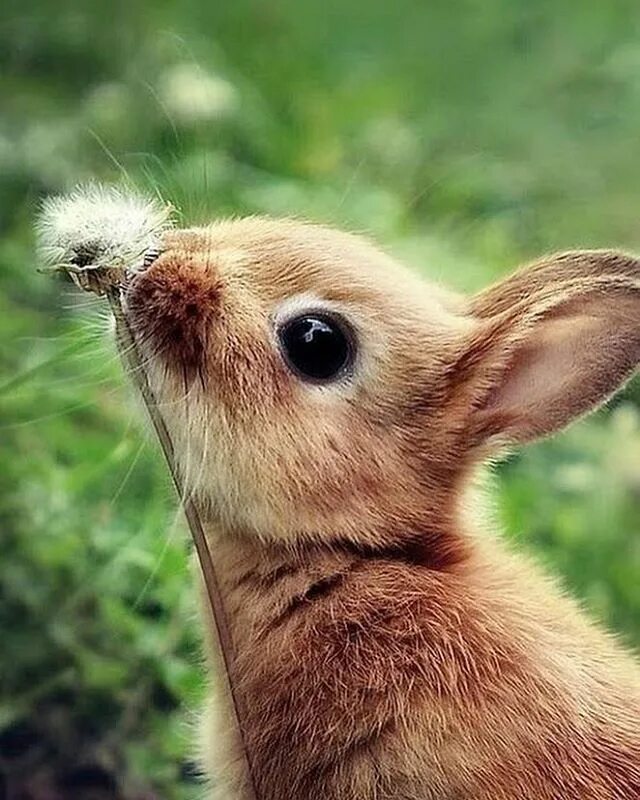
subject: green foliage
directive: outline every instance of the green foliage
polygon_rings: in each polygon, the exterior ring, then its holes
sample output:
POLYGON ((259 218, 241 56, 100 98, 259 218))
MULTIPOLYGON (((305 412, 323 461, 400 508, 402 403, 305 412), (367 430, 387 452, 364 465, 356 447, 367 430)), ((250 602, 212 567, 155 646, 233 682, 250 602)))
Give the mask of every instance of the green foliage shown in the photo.
MULTIPOLYGON (((90 177, 136 183, 171 200, 189 221, 233 213, 298 214, 373 233, 389 249, 435 278, 471 291, 521 261, 557 247, 614 245, 638 249, 637 196, 640 174, 636 135, 640 121, 640 8, 631 0, 435 2, 366 0, 205 3, 79 3, 32 0, 28 8, 9 0, 0 27, 0 339, 0 543, 0 768, 10 792, 20 787, 29 798, 64 797, 178 798, 198 795, 189 782, 187 708, 196 708, 203 694, 194 595, 183 530, 156 446, 140 424, 95 302, 35 272, 31 227, 39 198, 90 177)), ((501 468, 495 494, 505 527, 567 579, 594 612, 634 643, 640 642, 640 540, 637 536, 640 483, 640 394, 636 383, 612 409, 514 458, 501 468)))

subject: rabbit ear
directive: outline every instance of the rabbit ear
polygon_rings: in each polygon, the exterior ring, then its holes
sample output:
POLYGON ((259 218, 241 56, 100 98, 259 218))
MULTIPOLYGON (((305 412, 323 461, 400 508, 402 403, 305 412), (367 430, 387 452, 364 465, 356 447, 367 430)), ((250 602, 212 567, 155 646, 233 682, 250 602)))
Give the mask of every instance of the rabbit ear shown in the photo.
POLYGON ((497 439, 505 443, 521 443, 552 433, 604 402, 634 371, 640 363, 640 262, 631 256, 609 251, 567 253, 551 257, 522 270, 471 299, 470 312, 477 322, 472 336, 454 370, 454 391, 466 406, 466 440, 478 444, 497 439))

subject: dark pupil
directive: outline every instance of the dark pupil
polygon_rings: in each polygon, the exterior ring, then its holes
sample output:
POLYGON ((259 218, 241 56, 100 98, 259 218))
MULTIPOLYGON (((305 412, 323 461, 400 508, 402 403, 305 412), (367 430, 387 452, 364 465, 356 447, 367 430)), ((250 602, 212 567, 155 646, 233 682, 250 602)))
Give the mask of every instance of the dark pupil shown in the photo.
POLYGON ((334 377, 342 371, 346 365, 350 354, 350 348, 348 338, 335 321, 315 316, 304 316, 289 322, 284 328, 281 335, 286 354, 293 367, 304 376, 316 380, 326 380, 334 377))

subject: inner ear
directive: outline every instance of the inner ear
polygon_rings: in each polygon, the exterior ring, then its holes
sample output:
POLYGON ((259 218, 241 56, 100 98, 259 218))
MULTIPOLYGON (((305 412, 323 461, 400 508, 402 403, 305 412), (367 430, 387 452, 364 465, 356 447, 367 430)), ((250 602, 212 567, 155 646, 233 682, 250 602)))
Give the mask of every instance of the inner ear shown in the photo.
POLYGON ((591 391, 589 374, 598 374, 603 365, 592 364, 587 370, 581 358, 583 345, 598 333, 599 319, 583 316, 548 320, 532 338, 516 348, 500 381, 490 392, 479 407, 478 421, 485 432, 494 435, 503 434, 520 442, 550 433, 560 428, 581 411, 575 404, 582 397, 588 410, 590 403, 588 397, 591 391))
MULTIPOLYGON (((559 300, 545 311, 509 319, 496 338, 495 319, 490 327, 492 338, 471 378, 473 395, 468 432, 477 443, 496 437, 509 443, 521 443, 555 432, 602 403, 633 373, 640 361, 640 293, 635 287, 607 286, 604 291, 578 292, 572 297, 559 300)), ((486 349, 488 344, 481 335, 480 341, 486 349)))

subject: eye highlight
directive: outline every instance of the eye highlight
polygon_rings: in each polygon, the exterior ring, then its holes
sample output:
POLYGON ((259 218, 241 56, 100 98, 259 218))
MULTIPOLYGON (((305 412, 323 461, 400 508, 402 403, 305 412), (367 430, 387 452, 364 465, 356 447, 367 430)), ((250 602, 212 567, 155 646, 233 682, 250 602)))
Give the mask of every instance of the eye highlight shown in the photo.
POLYGON ((343 321, 326 312, 308 312, 284 322, 278 331, 281 348, 286 361, 292 371, 304 380, 316 383, 325 383, 342 378, 352 365, 355 353, 354 340, 351 332, 343 321))

